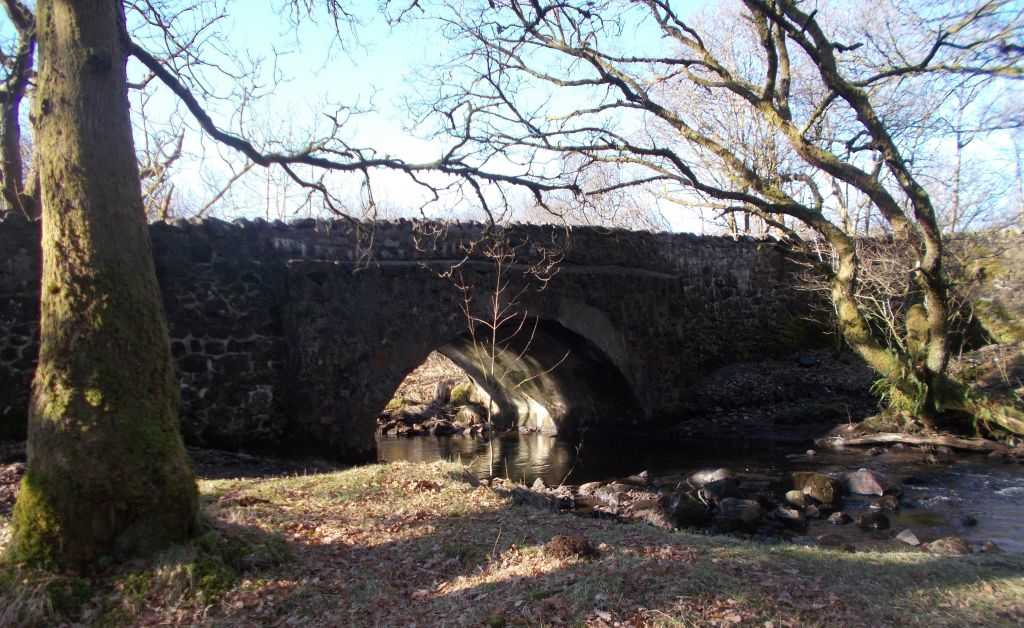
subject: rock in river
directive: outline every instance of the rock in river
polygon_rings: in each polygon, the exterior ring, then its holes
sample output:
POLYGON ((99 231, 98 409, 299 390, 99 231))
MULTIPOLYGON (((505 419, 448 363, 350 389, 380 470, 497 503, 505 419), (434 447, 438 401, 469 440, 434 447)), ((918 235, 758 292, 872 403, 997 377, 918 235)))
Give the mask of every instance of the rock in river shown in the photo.
POLYGON ((805 508, 808 504, 808 496, 799 490, 790 490, 785 493, 785 501, 792 506, 799 508, 805 508))
POLYGON ((852 517, 848 514, 844 512, 840 511, 834 513, 829 517, 829 521, 834 524, 839 525, 844 525, 849 523, 852 521, 852 517))
POLYGON ((824 504, 834 504, 841 495, 841 487, 839 481, 832 477, 820 473, 810 472, 797 472, 792 474, 792 481, 794 488, 824 504))
POLYGON ((850 493, 864 495, 883 495, 888 489, 892 487, 892 483, 883 475, 867 469, 861 469, 847 475, 847 488, 850 493))
POLYGON ((713 505, 720 503, 723 499, 741 497, 741 494, 737 487, 735 480, 727 477, 709 482, 699 489, 698 493, 702 499, 713 505))
POLYGON ((873 510, 869 510, 857 515, 856 522, 859 527, 866 530, 884 530, 890 528, 890 522, 887 516, 878 511, 873 510))
POLYGON ((871 509, 883 512, 898 512, 900 508, 900 502, 898 497, 894 495, 883 495, 870 504, 871 509))
POLYGON ((703 469, 692 474, 688 479, 688 483, 695 488, 701 488, 706 484, 714 481, 729 478, 733 478, 734 476, 731 470, 724 468, 716 469, 703 469))
POLYGON ((806 527, 807 522, 803 514, 796 509, 779 506, 772 511, 772 517, 788 527, 798 529, 806 527))

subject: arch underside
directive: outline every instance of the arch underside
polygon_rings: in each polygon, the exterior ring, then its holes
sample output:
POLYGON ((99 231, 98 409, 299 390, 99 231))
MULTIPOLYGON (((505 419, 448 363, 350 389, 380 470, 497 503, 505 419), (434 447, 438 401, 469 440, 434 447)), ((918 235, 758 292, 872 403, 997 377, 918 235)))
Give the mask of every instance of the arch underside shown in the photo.
POLYGON ((492 421, 497 429, 525 427, 548 433, 573 433, 597 426, 624 426, 640 420, 643 413, 626 379, 603 352, 585 338, 552 320, 530 318, 524 321, 516 321, 499 328, 493 343, 489 330, 481 329, 472 334, 466 333, 436 349, 450 359, 471 377, 492 403, 492 421))

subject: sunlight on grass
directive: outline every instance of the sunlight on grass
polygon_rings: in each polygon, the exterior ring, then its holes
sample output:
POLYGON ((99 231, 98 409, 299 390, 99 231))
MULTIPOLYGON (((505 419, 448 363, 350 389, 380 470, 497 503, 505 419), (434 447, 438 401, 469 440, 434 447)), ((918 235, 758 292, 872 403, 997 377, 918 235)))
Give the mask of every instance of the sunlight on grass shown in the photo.
MULTIPOLYGON (((998 625, 1024 621, 1024 558, 1007 555, 941 558, 918 552, 855 553, 794 545, 765 546, 732 538, 672 532, 638 524, 588 518, 514 505, 499 493, 475 482, 458 464, 395 464, 362 467, 334 473, 267 479, 210 480, 201 482, 205 526, 202 535, 147 562, 112 566, 95 578, 47 574, 8 565, 0 579, 0 623, 214 624, 425 624, 505 625, 515 623, 555 625, 621 621, 652 625, 750 624, 981 623, 998 625), (555 534, 582 534, 599 551, 596 559, 558 558, 544 548, 555 534)), ((0 539, 9 542, 9 521, 0 521, 0 539)))

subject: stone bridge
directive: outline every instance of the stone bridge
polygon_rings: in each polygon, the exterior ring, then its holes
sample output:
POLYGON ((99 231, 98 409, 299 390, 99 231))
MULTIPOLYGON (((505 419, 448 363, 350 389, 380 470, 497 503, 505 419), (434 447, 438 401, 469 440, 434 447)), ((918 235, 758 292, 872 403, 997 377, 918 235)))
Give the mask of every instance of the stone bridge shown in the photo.
MULTIPOLYGON (((682 418, 691 409, 687 389, 703 372, 723 364, 797 349, 813 337, 800 322, 808 296, 793 287, 789 264, 767 243, 680 234, 655 234, 602 229, 513 226, 505 233, 517 256, 501 267, 478 250, 466 256, 466 243, 480 240, 484 228, 474 223, 379 222, 359 229, 345 221, 296 220, 291 223, 211 220, 153 224, 151 234, 176 367, 181 380, 183 434, 188 442, 208 446, 316 453, 337 459, 356 460, 373 457, 375 419, 404 377, 436 350, 448 355, 493 395, 503 421, 564 432, 592 428, 643 428, 682 418), (470 328, 464 307, 487 321, 497 281, 506 286, 499 303, 514 316, 498 331, 504 350, 497 377, 485 377, 487 327, 470 328), (524 273, 548 251, 560 257, 556 274, 543 284, 524 273)), ((0 410, 8 433, 23 430, 26 404, 38 349, 39 225, 11 215, 0 224, 0 410)))

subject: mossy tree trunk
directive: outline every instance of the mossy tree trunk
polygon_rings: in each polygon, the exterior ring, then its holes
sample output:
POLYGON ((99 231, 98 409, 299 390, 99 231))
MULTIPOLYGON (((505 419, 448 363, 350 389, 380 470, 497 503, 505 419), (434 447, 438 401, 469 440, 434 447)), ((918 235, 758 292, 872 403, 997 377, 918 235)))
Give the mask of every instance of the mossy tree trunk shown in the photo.
POLYGON ((1024 434, 1024 413, 1011 405, 991 400, 970 390, 968 386, 951 378, 947 371, 949 360, 948 330, 945 323, 936 326, 934 312, 948 313, 948 297, 945 289, 925 290, 924 304, 914 304, 907 316, 907 350, 901 351, 887 344, 873 333, 864 312, 857 302, 857 277, 860 266, 853 241, 846 233, 822 221, 813 225, 827 239, 837 253, 837 267, 831 279, 831 296, 839 326, 848 345, 877 373, 892 385, 891 397, 899 396, 913 409, 912 414, 928 428, 949 427, 963 431, 973 427, 1000 428, 1016 434, 1024 434), (944 337, 941 342, 933 342, 934 333, 941 333, 944 337))
POLYGON ((39 0, 36 10, 39 53, 38 87, 33 104, 43 212, 43 272, 41 302, 41 346, 29 417, 28 467, 15 508, 13 552, 14 559, 81 568, 106 555, 125 557, 148 553, 189 533, 197 512, 197 487, 177 428, 178 396, 144 215, 130 123, 125 71, 127 38, 122 4, 117 0, 39 0))

